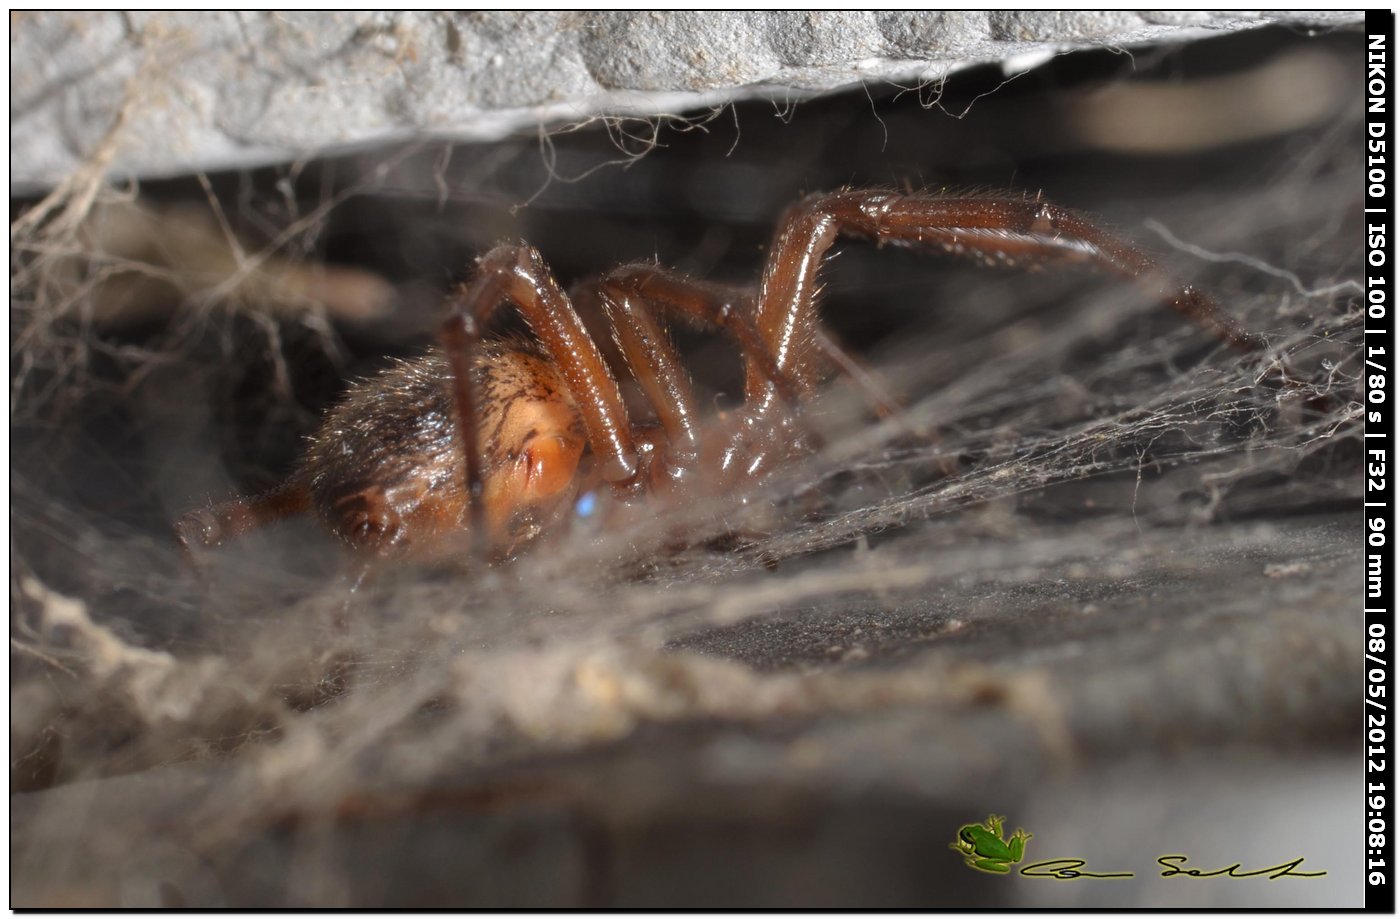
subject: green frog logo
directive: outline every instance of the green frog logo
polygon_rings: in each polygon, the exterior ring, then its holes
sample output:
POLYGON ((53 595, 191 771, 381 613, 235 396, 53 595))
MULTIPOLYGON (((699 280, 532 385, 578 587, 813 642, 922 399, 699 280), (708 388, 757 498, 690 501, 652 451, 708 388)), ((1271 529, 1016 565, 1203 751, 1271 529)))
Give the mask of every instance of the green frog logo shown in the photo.
POLYGON ((962 826, 958 831, 956 841, 949 846, 964 856, 965 863, 970 867, 987 873, 1008 874, 1012 866, 1020 862, 1024 856, 1026 843, 1032 836, 1020 828, 1016 829, 1009 840, 1002 839, 1005 817, 990 815, 984 824, 970 824, 962 826))

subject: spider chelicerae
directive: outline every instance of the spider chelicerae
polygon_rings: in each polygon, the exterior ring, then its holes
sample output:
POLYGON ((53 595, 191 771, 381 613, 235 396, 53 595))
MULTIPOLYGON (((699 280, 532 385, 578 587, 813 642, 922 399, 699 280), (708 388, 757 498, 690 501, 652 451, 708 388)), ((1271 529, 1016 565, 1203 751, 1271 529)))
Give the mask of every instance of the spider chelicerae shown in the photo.
POLYGON ((457 549, 465 533, 477 553, 498 560, 512 557, 567 516, 577 496, 595 488, 627 504, 656 494, 672 501, 697 501, 738 490, 815 447, 801 412, 832 367, 854 375, 878 410, 890 411, 888 401, 823 329, 817 310, 819 269, 838 235, 940 251, 997 266, 1028 268, 1079 263, 1120 277, 1200 324, 1240 351, 1257 350, 1262 341, 1227 318, 1206 295, 1171 279, 1148 254, 1082 215, 1032 197, 905 194, 876 189, 848 189, 806 197, 783 214, 757 290, 693 280, 654 265, 626 265, 565 293, 536 249, 524 244, 500 245, 481 258, 471 279, 451 295, 440 348, 356 385, 326 417, 286 484, 268 493, 190 512, 175 527, 186 549, 210 547, 289 514, 313 511, 329 530, 365 558, 457 549), (729 337, 744 359, 744 403, 714 418, 703 418, 689 375, 666 330, 667 319, 686 320, 729 337), (585 298, 602 307, 623 358, 655 416, 642 425, 629 416, 617 378, 574 307, 585 298), (521 313, 533 337, 493 340, 484 336, 491 318, 507 302, 521 313))

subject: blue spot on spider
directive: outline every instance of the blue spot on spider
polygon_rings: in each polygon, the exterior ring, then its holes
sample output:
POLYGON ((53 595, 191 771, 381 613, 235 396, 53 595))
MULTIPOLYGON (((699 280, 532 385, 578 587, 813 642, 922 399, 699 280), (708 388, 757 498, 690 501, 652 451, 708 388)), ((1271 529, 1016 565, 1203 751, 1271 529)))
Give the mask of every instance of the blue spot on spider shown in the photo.
POLYGON ((582 495, 577 499, 575 507, 575 512, 578 517, 586 518, 592 515, 597 508, 597 499, 596 492, 591 491, 582 495))

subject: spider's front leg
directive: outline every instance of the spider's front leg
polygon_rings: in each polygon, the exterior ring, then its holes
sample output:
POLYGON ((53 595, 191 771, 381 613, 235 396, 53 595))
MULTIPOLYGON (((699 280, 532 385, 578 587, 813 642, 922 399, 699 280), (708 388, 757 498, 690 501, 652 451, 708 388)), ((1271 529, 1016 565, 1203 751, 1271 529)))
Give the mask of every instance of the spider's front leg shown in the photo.
POLYGON ((745 417, 725 453, 725 466, 753 475, 781 460, 782 440, 762 435, 784 416, 774 409, 781 395, 771 382, 774 372, 805 392, 813 391, 820 379, 818 357, 825 349, 816 307, 821 265, 838 234, 915 246, 975 259, 992 266, 1029 268, 1080 264, 1125 278, 1155 298, 1202 325, 1231 346, 1246 353, 1263 347, 1262 338, 1235 325, 1204 293, 1171 279, 1149 255, 1075 212, 1036 199, 907 195, 888 191, 855 189, 810 196, 792 207, 782 219, 766 265, 752 320, 771 368, 750 358, 747 364, 745 417))
MULTIPOLYGON (((450 360, 457 429, 464 450, 472 536, 479 548, 485 547, 488 536, 484 488, 485 473, 480 426, 482 398, 472 369, 485 326, 502 302, 510 302, 519 311, 557 369, 572 400, 602 479, 624 489, 636 479, 639 463, 630 423, 618 384, 574 308, 535 248, 507 245, 496 248, 480 259, 474 278, 453 297, 455 312, 444 324, 442 334, 450 360)), ((553 486, 573 477, 541 467, 552 458, 548 452, 522 456, 521 485, 547 481, 553 486)))
MULTIPOLYGON (((1247 352, 1262 348, 1262 338, 1239 327, 1199 290, 1171 279, 1146 252, 1102 229, 1083 215, 1039 200, 998 197, 946 197, 902 194, 876 190, 850 190, 810 196, 790 209, 783 218, 764 273, 755 315, 756 328, 781 371, 808 386, 815 372, 814 361, 818 273, 825 256, 839 234, 911 245, 976 259, 989 265, 1016 268, 1080 264, 1128 279, 1155 298, 1200 324, 1232 347, 1247 352)), ((772 389, 752 367, 747 382, 747 396, 761 415, 774 398, 772 389)))

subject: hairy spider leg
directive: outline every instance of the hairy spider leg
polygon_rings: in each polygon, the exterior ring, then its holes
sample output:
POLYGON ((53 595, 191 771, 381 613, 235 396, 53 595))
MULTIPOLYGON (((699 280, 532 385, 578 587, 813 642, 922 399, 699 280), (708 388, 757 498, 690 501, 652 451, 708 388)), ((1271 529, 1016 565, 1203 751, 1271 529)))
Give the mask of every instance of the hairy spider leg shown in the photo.
POLYGON ((664 462, 671 477, 679 479, 695 468, 699 460, 700 440, 699 409, 690 378, 666 330, 657 322, 649 308, 653 304, 629 288, 604 280, 589 285, 583 296, 596 297, 601 304, 623 356, 650 403, 667 441, 664 462))
POLYGON ((525 245, 502 245, 480 258, 474 278, 453 296, 454 314, 442 325, 442 336, 451 362, 458 431, 464 447, 473 539, 481 550, 487 546, 486 516, 483 499, 483 457, 477 429, 479 398, 471 369, 486 324, 499 306, 507 301, 516 307, 560 371, 579 412, 589 444, 596 457, 600 474, 608 483, 624 484, 638 472, 638 460, 629 420, 617 382, 573 306, 535 248, 525 245))
MULTIPOLYGON (((779 374, 807 392, 818 383, 817 355, 833 351, 824 345, 816 305, 820 289, 819 271, 838 234, 914 246, 976 259, 991 266, 1034 268, 1054 264, 1082 264, 1132 280, 1148 293, 1204 327, 1235 349, 1248 353, 1262 348, 1262 338, 1237 326, 1202 292, 1174 281, 1145 252, 1106 231, 1078 213, 1038 200, 995 197, 944 197, 875 190, 848 190, 812 195, 792 206, 782 217, 760 285, 753 323, 779 374)), ((751 442, 765 419, 772 418, 780 394, 752 360, 746 376, 749 428, 737 430, 721 461, 726 469, 746 461, 750 476, 758 474, 772 459, 764 454, 777 446, 771 439, 766 447, 751 442)))
MULTIPOLYGON (((758 373, 779 388, 779 396, 795 406, 803 400, 792 382, 778 370, 775 360, 758 334, 751 320, 757 299, 757 292, 752 288, 735 287, 692 279, 671 270, 651 265, 622 266, 611 272, 599 283, 625 286, 653 305, 673 312, 705 326, 719 329, 732 335, 745 360, 753 360, 758 373)), ((902 411, 898 401, 885 390, 873 373, 842 344, 836 335, 819 323, 813 328, 814 345, 836 370, 850 379, 880 418, 890 417, 902 411)))
POLYGON ((655 265, 626 265, 581 286, 578 295, 600 301, 632 373, 645 392, 670 443, 672 474, 681 474, 698 464, 700 447, 700 417, 690 377, 668 335, 655 314, 674 316, 730 336, 746 362, 754 364, 794 412, 805 397, 780 373, 749 320, 754 299, 753 291, 691 279, 655 265))
MULTIPOLYGON (((748 367, 770 383, 791 412, 784 417, 801 427, 801 437, 812 447, 820 445, 820 437, 799 411, 814 389, 799 390, 780 370, 750 321, 757 295, 750 289, 695 280, 656 265, 627 265, 581 287, 580 295, 600 299, 629 365, 653 405, 668 437, 683 445, 680 462, 696 462, 699 445, 699 425, 689 378, 676 351, 652 312, 672 315, 730 336, 748 367)), ((880 416, 897 411, 893 402, 863 368, 828 335, 818 329, 818 346, 839 371, 849 373, 880 416)), ((727 471, 734 463, 721 460, 721 471, 727 471)))
MULTIPOLYGON (((735 287, 692 279, 671 270, 651 265, 622 266, 608 274, 602 282, 624 285, 651 303, 709 327, 716 328, 731 334, 745 359, 754 361, 758 373, 778 387, 780 397, 796 406, 803 400, 789 379, 779 371, 773 356, 758 334, 751 320, 757 300, 757 292, 752 288, 735 287)), ((831 365, 857 387, 878 417, 885 418, 899 413, 901 407, 863 363, 853 355, 831 330, 818 323, 813 330, 814 344, 831 365)))
MULTIPOLYGON (((771 385, 802 423, 798 409, 815 392, 815 381, 801 391, 779 368, 751 321, 757 298, 755 290, 701 281, 655 265, 626 265, 581 287, 577 296, 599 298, 612 325, 629 366, 647 394, 668 437, 683 447, 676 463, 693 462, 699 446, 697 414, 689 378, 673 345, 650 311, 660 311, 730 335, 749 369, 771 385)), ((890 417, 900 410, 895 400, 878 384, 871 373, 819 324, 813 329, 814 345, 835 368, 854 382, 879 418, 890 417)), ((735 466, 734 455, 721 460, 722 471, 735 466)), ((820 440, 813 430, 803 429, 810 445, 820 440)))
MULTIPOLYGON (((1151 295, 1203 326, 1232 347, 1245 352, 1259 350, 1262 338, 1237 326, 1202 292, 1172 280, 1147 253, 1106 231, 1078 213, 1039 200, 990 197, 941 197, 870 190, 848 190, 810 196, 789 209, 782 219, 761 284, 754 324, 781 371, 808 386, 812 378, 819 268, 838 234, 929 248, 1006 267, 1038 267, 1051 264, 1081 264, 1131 279, 1151 295)), ((749 400, 765 408, 775 395, 760 373, 750 373, 748 383, 749 400)))
POLYGON ((632 293, 653 307, 731 336, 746 361, 752 362, 757 372, 776 388, 780 397, 794 407, 811 396, 813 391, 800 391, 780 370, 751 322, 755 294, 753 290, 697 280, 655 265, 628 265, 612 270, 598 282, 602 287, 632 293))

